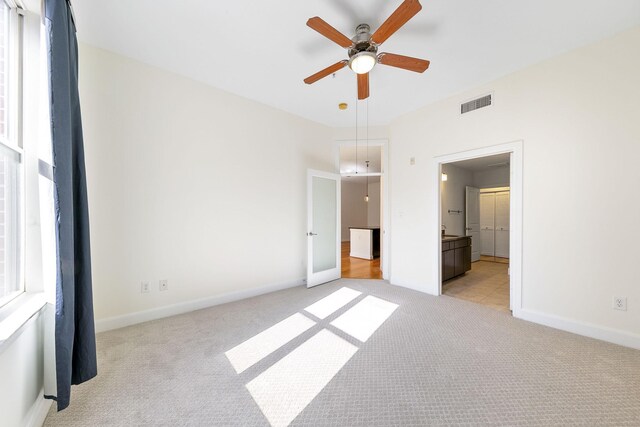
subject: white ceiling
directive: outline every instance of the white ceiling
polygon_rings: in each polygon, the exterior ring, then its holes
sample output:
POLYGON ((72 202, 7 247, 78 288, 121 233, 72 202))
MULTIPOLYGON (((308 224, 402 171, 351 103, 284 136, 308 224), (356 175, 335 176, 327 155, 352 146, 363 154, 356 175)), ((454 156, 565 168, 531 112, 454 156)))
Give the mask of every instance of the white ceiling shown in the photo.
MULTIPOLYGON (((309 86, 303 83, 304 78, 346 57, 346 50, 304 25, 309 17, 319 16, 349 37, 353 36, 356 25, 365 21, 374 30, 401 4, 401 0, 324 0, 224 1, 198 0, 73 0, 79 40, 177 73, 228 91, 327 125, 338 127, 353 126, 355 119, 356 77, 348 68, 309 86), (351 105, 347 111, 338 111, 337 104, 344 101, 351 105)), ((383 44, 379 50, 429 59, 432 65, 423 75, 378 64, 370 75, 369 124, 384 125, 402 114, 569 50, 601 39, 640 24, 640 0, 422 0, 423 10, 383 44)))

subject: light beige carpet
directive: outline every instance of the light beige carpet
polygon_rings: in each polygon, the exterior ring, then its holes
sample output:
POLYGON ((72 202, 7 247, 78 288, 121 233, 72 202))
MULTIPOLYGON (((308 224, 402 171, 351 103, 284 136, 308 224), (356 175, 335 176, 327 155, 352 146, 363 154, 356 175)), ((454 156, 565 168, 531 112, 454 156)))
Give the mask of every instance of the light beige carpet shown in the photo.
POLYGON ((166 319, 98 334, 99 377, 73 389, 70 408, 58 414, 52 409, 46 421, 47 426, 257 426, 282 425, 307 426, 538 425, 640 426, 640 352, 514 319, 509 315, 469 302, 445 296, 435 297, 390 285, 382 281, 342 280, 311 289, 295 288, 166 319), (344 287, 360 292, 352 300, 353 292, 341 292, 331 304, 347 303, 336 311, 317 305, 310 310, 323 319, 303 309, 344 287), (270 352, 287 333, 294 338, 275 351, 270 352), (225 353, 241 344, 231 355, 241 373, 237 372, 225 353), (250 340, 275 324, 281 325, 250 340))

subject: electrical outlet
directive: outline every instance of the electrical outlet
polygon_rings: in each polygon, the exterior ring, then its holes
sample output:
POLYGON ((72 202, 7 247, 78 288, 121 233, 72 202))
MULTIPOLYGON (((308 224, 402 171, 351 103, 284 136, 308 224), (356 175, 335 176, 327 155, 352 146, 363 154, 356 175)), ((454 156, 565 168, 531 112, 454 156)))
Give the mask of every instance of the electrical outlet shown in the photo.
POLYGON ((613 299, 613 309, 617 310, 626 311, 627 309, 627 299, 626 297, 622 297, 614 296, 613 299))
POLYGON ((144 281, 142 282, 141 283, 141 293, 149 293, 150 291, 150 285, 148 281, 144 281))
POLYGON ((162 291, 167 291, 168 289, 168 280, 164 279, 159 281, 159 290, 162 291))

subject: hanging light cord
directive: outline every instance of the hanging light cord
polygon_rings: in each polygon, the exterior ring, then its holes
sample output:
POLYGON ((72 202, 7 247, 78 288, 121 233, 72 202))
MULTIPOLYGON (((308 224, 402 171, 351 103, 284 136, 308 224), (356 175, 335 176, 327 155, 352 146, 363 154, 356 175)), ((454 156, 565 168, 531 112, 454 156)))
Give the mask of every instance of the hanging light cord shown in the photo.
POLYGON ((358 101, 356 98, 356 103, 355 101, 356 107, 355 127, 356 137, 356 165, 355 170, 356 176, 358 173, 358 101))
POLYGON ((369 201, 368 193, 369 165, 369 109, 369 102, 367 97, 366 106, 366 187, 365 202, 369 201))

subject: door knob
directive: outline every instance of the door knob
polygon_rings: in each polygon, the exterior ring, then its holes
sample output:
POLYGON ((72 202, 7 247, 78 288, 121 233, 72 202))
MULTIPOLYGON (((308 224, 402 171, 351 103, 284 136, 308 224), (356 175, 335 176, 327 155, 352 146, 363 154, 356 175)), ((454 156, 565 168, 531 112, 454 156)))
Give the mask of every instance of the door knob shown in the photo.
POLYGON ((314 236, 318 234, 316 233, 310 232, 306 234, 309 236, 314 236))

